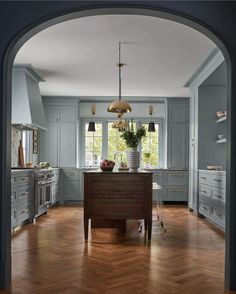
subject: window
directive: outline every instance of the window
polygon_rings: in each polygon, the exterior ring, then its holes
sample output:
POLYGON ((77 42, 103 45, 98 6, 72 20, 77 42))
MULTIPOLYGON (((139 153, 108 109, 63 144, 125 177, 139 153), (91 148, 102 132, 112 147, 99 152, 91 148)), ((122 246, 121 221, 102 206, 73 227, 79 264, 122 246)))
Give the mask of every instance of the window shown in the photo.
POLYGON ((126 162, 126 152, 127 148, 124 140, 120 137, 121 133, 118 129, 114 128, 112 128, 112 124, 114 123, 108 123, 108 159, 110 160, 114 160, 114 158, 116 162, 119 163, 122 161, 126 162))
POLYGON ((99 166, 102 156, 102 123, 95 123, 95 132, 88 132, 88 123, 86 123, 85 126, 85 166, 99 166))
MULTIPOLYGON (((158 123, 155 123, 155 132, 147 132, 147 136, 146 137, 142 139, 141 146, 141 154, 142 166, 151 167, 156 167, 160 165, 159 150, 159 132, 160 128, 158 123)), ((148 123, 142 123, 142 124, 146 129, 147 131, 148 127, 148 123)))

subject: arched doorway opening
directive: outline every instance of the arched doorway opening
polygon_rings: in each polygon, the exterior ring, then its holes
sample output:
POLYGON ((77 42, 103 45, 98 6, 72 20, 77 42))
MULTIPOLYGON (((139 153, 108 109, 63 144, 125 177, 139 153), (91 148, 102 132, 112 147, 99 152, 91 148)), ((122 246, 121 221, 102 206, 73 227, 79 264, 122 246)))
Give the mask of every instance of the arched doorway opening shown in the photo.
MULTIPOLYGON (((195 22, 187 18, 164 12, 157 11, 151 10, 140 9, 122 8, 108 8, 104 9, 100 9, 81 11, 63 15, 59 17, 50 19, 51 20, 45 21, 43 20, 41 24, 27 29, 27 32, 22 32, 22 35, 18 35, 9 47, 8 53, 6 54, 5 65, 5 72, 6 80, 8 81, 5 85, 5 93, 9 101, 10 93, 11 93, 10 88, 11 86, 9 82, 12 79, 10 79, 13 61, 17 52, 22 45, 31 37, 38 32, 52 25, 68 19, 76 18, 81 17, 85 17, 90 15, 113 14, 138 14, 150 16, 154 16, 173 20, 190 26, 201 32, 213 40, 222 51, 224 55, 227 64, 228 74, 228 80, 230 80, 230 61, 229 56, 227 50, 224 45, 221 41, 214 33, 195 22)), ((229 81, 228 92, 228 105, 230 105, 231 97, 230 88, 230 83, 229 81)), ((3 238, 2 241, 9 247, 9 238, 3 238)), ((6 280, 10 281, 8 276, 8 279, 5 275, 5 282, 2 283, 2 285, 7 285, 6 280)), ((7 117, 10 118, 10 107, 8 107, 7 117)), ((229 169, 230 155, 228 150, 228 167, 229 169)), ((9 124, 5 127, 10 128, 10 119, 7 120, 9 124)), ((230 142, 230 130, 228 130, 228 137, 230 142)), ((230 191, 228 187, 227 195, 228 193, 228 200, 230 191)), ((8 226, 6 223, 6 228, 9 228, 9 219, 8 221, 8 226)), ((6 205, 9 210, 10 205, 6 205)), ((7 146, 7 149, 10 149, 10 146, 7 146)), ((9 216, 10 212, 8 211, 7 215, 9 216)))

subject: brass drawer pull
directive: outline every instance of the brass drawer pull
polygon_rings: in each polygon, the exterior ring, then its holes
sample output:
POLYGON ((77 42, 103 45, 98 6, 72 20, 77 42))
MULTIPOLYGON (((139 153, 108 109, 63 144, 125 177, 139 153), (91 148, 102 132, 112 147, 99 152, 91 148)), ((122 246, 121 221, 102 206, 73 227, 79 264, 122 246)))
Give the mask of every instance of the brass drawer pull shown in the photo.
POLYGON ((220 182, 222 181, 218 179, 214 179, 215 180, 213 181, 220 182))
POLYGON ((207 191, 203 190, 200 191, 203 192, 201 193, 208 194, 207 191))
POLYGON ((208 179, 205 177, 200 177, 201 179, 206 180, 208 179))

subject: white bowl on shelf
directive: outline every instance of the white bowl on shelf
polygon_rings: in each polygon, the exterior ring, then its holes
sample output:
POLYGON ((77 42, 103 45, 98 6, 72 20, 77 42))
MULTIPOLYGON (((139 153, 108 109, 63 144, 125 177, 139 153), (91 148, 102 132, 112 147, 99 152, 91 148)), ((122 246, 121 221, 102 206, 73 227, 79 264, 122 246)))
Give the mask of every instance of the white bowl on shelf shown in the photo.
POLYGON ((221 166, 207 166, 207 170, 220 171, 224 168, 221 166))

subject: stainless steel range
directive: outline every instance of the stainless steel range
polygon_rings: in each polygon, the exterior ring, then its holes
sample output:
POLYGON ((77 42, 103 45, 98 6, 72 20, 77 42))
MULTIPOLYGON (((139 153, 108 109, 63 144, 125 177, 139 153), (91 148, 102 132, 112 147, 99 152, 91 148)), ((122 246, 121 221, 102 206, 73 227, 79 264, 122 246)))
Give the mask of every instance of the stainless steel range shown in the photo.
POLYGON ((49 169, 39 169, 35 170, 35 203, 34 207, 35 211, 35 217, 34 221, 35 221, 37 217, 47 212, 49 206, 50 206, 52 198, 52 186, 54 182, 54 175, 53 170, 49 169))

